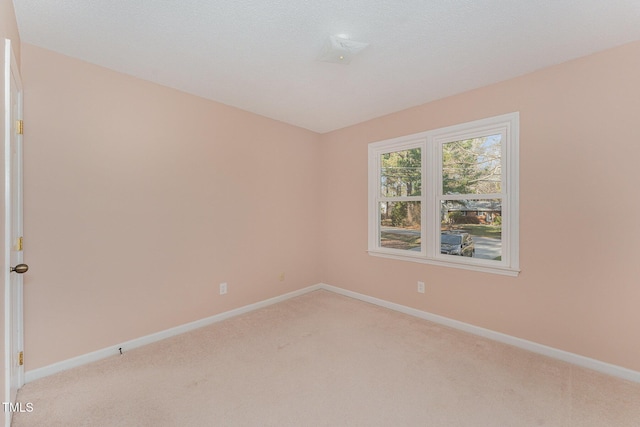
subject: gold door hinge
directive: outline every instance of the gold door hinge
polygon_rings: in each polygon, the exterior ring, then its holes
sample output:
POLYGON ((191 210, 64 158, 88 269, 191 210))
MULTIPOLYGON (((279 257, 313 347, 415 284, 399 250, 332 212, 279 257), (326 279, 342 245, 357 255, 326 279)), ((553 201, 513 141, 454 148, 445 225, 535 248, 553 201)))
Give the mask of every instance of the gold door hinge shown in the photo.
POLYGON ((23 249, 23 237, 19 237, 17 240, 16 245, 16 251, 22 251, 23 249))
POLYGON ((23 120, 17 120, 16 123, 16 134, 18 134, 22 135, 24 131, 24 125, 23 120))
POLYGON ((21 351, 18 356, 19 367, 20 365, 21 367, 24 363, 24 355, 23 351, 21 351))

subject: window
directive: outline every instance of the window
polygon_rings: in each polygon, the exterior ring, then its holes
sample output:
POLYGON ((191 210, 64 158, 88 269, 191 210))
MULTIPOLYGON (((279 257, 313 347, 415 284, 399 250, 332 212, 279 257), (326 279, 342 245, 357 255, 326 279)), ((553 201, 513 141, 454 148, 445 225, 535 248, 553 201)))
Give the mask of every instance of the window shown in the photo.
POLYGON ((518 239, 518 143, 519 113, 505 115, 369 144, 369 254, 378 256, 515 276, 519 273, 518 239))

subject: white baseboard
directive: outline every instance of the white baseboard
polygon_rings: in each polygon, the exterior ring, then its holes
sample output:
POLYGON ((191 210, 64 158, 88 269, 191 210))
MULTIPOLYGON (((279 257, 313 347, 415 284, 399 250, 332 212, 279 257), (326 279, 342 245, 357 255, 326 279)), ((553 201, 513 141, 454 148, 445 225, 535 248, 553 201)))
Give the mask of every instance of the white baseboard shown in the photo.
POLYGON ((640 383, 640 372, 586 357, 476 326, 452 319, 337 287, 322 283, 315 285, 222 313, 213 316, 142 337, 40 368, 25 372, 25 382, 30 382, 69 369, 119 354, 119 348, 126 351, 174 336, 242 314, 262 308, 310 292, 321 289, 380 306, 446 326, 490 339, 596 371, 624 379, 640 383))
POLYGON ((323 288, 320 284, 317 284, 295 291, 225 312, 209 317, 135 339, 72 358, 43 367, 25 372, 25 383, 30 382, 69 369, 80 366, 118 354, 121 347, 123 352, 184 333, 252 311, 298 296, 323 288))
POLYGON ((320 284, 320 288, 400 312, 446 326, 513 346, 539 354, 567 362, 579 366, 634 382, 640 383, 640 372, 604 362, 544 345, 466 323, 438 315, 405 306, 362 294, 325 284, 320 284))

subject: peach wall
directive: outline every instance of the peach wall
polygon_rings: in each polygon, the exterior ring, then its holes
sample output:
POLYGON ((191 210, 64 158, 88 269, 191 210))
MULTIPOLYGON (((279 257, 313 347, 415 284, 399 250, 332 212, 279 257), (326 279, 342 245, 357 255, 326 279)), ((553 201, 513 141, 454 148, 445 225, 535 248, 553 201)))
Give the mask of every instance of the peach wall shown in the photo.
POLYGON ((0 35, 3 39, 8 38, 12 40, 13 47, 17 62, 20 64, 21 50, 19 33, 12 0, 0 0, 0 35))
POLYGON ((317 196, 320 191, 319 136, 314 133, 91 65, 24 43, 22 56, 25 93, 25 253, 31 268, 25 280, 25 347, 27 371, 298 289, 319 282, 320 205, 317 196), (229 283, 228 295, 217 294, 220 281, 229 283), (285 281, 279 281, 280 272, 285 272, 285 281))
MULTIPOLYGON (((20 63, 20 41, 13 4, 12 0, 0 0, 0 34, 2 58, 1 62, 3 67, 2 69, 4 74, 4 38, 11 39, 17 62, 20 63)), ((2 387, 3 402, 9 401, 9 397, 5 394, 5 366, 4 329, 5 325, 4 320, 4 284, 0 296, 0 303, 3 308, 3 314, 0 318, 0 329, 2 333, 0 357, 0 383, 2 387)), ((0 84, 1 115, 0 124, 0 135, 3 135, 2 139, 4 148, 4 134, 5 130, 4 123, 4 95, 4 84, 0 84)), ((5 171, 4 167, 5 163, 4 150, 3 148, 0 163, 0 188, 4 189, 5 183, 5 171)), ((0 210, 0 241, 5 242, 4 227, 5 218, 4 208, 0 210)), ((0 246, 0 255, 4 271, 10 267, 4 263, 5 254, 3 242, 0 246)))
POLYGON ((640 142, 640 43, 634 43, 545 69, 525 76, 427 104, 321 136, 324 171, 324 201, 326 208, 323 254, 326 283, 448 317, 596 359, 640 371, 640 245, 640 229, 634 214, 640 210, 638 193, 640 142), (371 257, 367 253, 367 143, 515 111, 520 111, 520 199, 520 254, 522 274, 515 278, 371 257), (418 279, 428 284, 425 296, 415 292, 418 279))

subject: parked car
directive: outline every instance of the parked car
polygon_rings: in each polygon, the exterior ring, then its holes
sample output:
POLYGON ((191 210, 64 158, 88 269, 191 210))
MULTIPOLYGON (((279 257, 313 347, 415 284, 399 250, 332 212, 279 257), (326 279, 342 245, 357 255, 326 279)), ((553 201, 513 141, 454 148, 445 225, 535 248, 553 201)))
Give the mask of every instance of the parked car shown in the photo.
POLYGON ((455 255, 462 256, 473 257, 475 252, 474 242, 471 235, 469 233, 463 232, 441 231, 441 254, 455 255))

